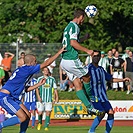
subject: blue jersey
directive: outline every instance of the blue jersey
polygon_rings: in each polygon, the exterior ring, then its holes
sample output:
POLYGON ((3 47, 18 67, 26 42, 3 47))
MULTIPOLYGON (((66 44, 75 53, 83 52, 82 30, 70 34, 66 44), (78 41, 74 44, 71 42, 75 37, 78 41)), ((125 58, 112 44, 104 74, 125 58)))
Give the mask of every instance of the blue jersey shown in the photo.
POLYGON ((8 90, 10 93, 10 95, 17 99, 19 99, 19 97, 22 93, 25 88, 25 86, 28 81, 32 76, 34 74, 40 71, 40 64, 36 64, 38 65, 32 66, 23 65, 22 67, 18 67, 12 74, 8 81, 6 83, 2 88, 8 90))
POLYGON ((112 75, 111 75, 104 70, 103 67, 100 66, 96 67, 91 63, 90 65, 89 63, 88 67, 87 65, 89 73, 91 77, 90 83, 91 89, 91 95, 95 98, 101 99, 99 100, 102 102, 108 101, 108 100, 106 92, 106 81, 108 81, 112 79, 112 75))
MULTIPOLYGON (((35 89, 29 92, 25 92, 24 97, 24 102, 35 102, 36 100, 36 94, 35 89)), ((29 86, 34 86, 37 82, 38 81, 34 78, 26 85, 29 86)))

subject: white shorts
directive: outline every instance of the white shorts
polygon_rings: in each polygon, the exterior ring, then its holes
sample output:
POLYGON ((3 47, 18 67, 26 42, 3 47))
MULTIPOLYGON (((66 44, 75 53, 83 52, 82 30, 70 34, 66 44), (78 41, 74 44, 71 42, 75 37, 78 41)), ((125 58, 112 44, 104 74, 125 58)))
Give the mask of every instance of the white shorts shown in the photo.
POLYGON ((62 59, 60 65, 63 70, 66 71, 67 74, 69 78, 69 80, 73 81, 74 79, 78 77, 79 78, 80 78, 88 73, 88 69, 84 67, 82 63, 79 59, 73 60, 66 60, 62 59))
POLYGON ((42 102, 37 102, 37 108, 38 112, 51 111, 52 111, 52 102, 47 102, 49 103, 44 102, 40 103, 42 102))

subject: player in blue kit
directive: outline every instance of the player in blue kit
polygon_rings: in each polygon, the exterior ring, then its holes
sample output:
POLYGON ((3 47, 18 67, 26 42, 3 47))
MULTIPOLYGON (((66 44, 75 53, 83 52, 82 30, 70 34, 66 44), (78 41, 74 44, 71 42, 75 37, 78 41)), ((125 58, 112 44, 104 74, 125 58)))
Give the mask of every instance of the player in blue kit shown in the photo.
MULTIPOLYGON (((30 111, 32 116, 31 115, 32 121, 32 125, 31 125, 33 129, 35 125, 35 119, 36 121, 35 117, 36 119, 36 91, 34 88, 34 90, 27 92, 25 92, 23 98, 24 104, 29 111, 30 111)), ((31 86, 35 85, 37 82, 38 81, 34 78, 30 79, 32 80, 26 85, 30 87, 31 86)))
MULTIPOLYGON (((55 55, 46 61, 41 64, 36 64, 36 58, 35 56, 30 54, 25 56, 24 61, 25 63, 26 64, 21 67, 18 68, 14 71, 9 79, 0 91, 0 106, 5 109, 8 113, 12 115, 17 115, 15 116, 10 118, 5 121, 0 123, 0 129, 5 128, 3 127, 11 126, 17 124, 21 124, 20 129, 20 133, 25 133, 30 119, 30 114, 29 112, 19 99, 19 97, 22 93, 25 88, 25 86, 28 81, 32 76, 34 74, 38 72, 43 68, 48 66, 49 65, 64 51, 64 47, 58 51, 55 55)), ((33 87, 28 88, 28 91, 30 91, 34 88, 37 88, 42 82, 43 84, 43 79, 41 83, 36 85, 33 87)))
POLYGON ((110 133, 111 130, 113 126, 114 120, 114 112, 112 107, 107 97, 106 90, 106 83, 105 81, 121 82, 130 81, 130 80, 131 79, 127 78, 122 79, 112 78, 112 75, 111 75, 104 70, 104 68, 98 65, 99 61, 101 57, 101 52, 99 51, 95 51, 94 49, 94 53, 92 57, 92 63, 91 63, 87 66, 89 71, 90 79, 90 86, 91 88, 89 97, 92 104, 93 104, 94 108, 101 111, 102 112, 106 112, 104 113, 100 115, 95 118, 89 131, 87 132, 90 133, 95 133, 96 127, 99 125, 105 114, 105 113, 109 114, 108 115, 106 123, 106 129, 105 133, 110 133))

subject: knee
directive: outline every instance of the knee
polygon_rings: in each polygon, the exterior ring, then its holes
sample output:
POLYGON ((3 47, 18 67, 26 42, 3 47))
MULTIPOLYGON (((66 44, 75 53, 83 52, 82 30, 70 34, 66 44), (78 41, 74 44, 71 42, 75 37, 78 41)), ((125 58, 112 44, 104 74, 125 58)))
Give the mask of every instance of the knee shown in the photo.
POLYGON ((25 115, 27 114, 24 115, 20 117, 20 121, 23 122, 30 119, 31 115, 32 114, 25 115))

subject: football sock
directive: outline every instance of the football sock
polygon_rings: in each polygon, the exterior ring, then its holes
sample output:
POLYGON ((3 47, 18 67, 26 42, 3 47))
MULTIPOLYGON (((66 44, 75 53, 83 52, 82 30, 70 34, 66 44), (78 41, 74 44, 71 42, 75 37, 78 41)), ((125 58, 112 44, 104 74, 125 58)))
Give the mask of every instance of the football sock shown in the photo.
POLYGON ((87 82, 83 82, 83 84, 85 91, 87 95, 88 100, 91 95, 91 91, 90 82, 86 83, 87 82))
POLYGON ((50 116, 46 116, 45 123, 44 128, 45 126, 45 128, 49 126, 50 120, 50 116))
POLYGON ((26 133, 27 127, 28 129, 29 121, 31 119, 28 119, 26 120, 20 124, 20 133, 26 133))
POLYGON ((94 120, 90 129, 90 132, 95 132, 96 127, 98 126, 102 119, 103 118, 101 118, 97 116, 94 120))
POLYGON ((114 120, 114 115, 113 114, 109 114, 106 122, 106 129, 105 133, 110 133, 111 130, 113 126, 114 120))
POLYGON ((38 115, 38 121, 41 125, 42 123, 42 115, 38 115))
POLYGON ((12 117, 0 123, 0 129, 5 127, 14 125, 22 123, 21 122, 19 118, 15 116, 16 117, 12 117))
POLYGON ((76 94, 81 101, 83 102, 86 107, 91 107, 91 105, 86 96, 83 90, 78 90, 80 91, 76 91, 76 94))
POLYGON ((32 126, 35 126, 35 118, 37 117, 33 116, 32 117, 32 126))

